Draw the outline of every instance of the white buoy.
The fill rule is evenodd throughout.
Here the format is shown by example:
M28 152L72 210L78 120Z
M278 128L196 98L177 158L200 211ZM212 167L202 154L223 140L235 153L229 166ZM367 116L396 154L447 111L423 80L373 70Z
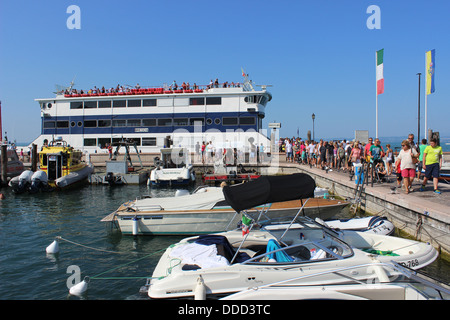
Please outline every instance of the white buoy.
M197 282L196 286L194 290L194 299L197 300L205 300L206 298L206 287L201 276L199 276L197 280Z
M89 278L90 277L85 277L82 281L77 284L73 286L69 289L69 293L72 295L79 296L86 292L88 288Z
M57 241L58 240L54 240L46 249L46 252L51 254L55 254L59 252L59 245Z
M139 219L135 216L134 218L133 216L132 223L132 233L135 237L138 233L139 225Z

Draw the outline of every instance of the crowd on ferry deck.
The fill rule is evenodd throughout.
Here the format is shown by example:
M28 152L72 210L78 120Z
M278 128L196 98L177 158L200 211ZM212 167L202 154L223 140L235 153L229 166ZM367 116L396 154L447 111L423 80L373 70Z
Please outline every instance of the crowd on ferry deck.
M93 94L110 93L114 93L131 92L132 89L142 89L138 82L136 86L132 87L127 85L125 86L119 84L115 87L112 87L108 89L103 86L101 89L95 86L89 90L85 91L83 89L79 90L74 88L69 91L67 88L64 92L65 95L76 94ZM207 89L216 88L238 88L242 85L238 82L234 82L228 83L228 81L222 82L224 83L219 83L217 77L215 81L211 80L208 85L204 85ZM191 86L189 82L183 82L181 86L178 86L175 79L168 89L171 90L185 90L183 91L192 90L198 90L200 87L195 83Z
M329 171L333 170L347 172L354 174L356 165L371 162L378 177L381 181L385 181L390 175L395 175L398 188L402 188L406 194L414 191L412 184L414 180L419 182L423 179L419 191L424 191L428 180L432 180L435 194L440 194L438 187L439 171L442 164L443 148L437 145L437 140L433 138L428 145L426 139L422 139L420 145L414 142L414 134L410 133L408 138L402 141L401 150L394 152L390 144L386 144L386 148L382 148L380 139L369 138L367 143L356 140L350 141L345 139L341 140L326 140L322 139L318 141L308 140L304 141L301 137L280 138L278 142L279 153L285 153L286 162L296 162ZM421 170L425 169L425 175Z

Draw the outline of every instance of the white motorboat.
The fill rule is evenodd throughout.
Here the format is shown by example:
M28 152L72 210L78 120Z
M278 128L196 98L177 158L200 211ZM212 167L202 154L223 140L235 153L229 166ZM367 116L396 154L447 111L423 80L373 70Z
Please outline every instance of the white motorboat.
M241 220L241 216L227 203L222 187L210 187L204 186L199 188L191 194L180 190L181 196L158 198L144 198L126 202L115 211L101 221L116 221L123 234L146 235L196 235L204 233L221 232L234 229ZM246 211L248 215L256 219L263 209L263 218L266 211L270 209L270 217L293 217L303 205L301 198L304 194L304 183L314 185L314 180L306 174L296 174L291 175L272 177L261 177L255 180L239 185L235 185L233 190L238 188L239 192L233 201L245 201L254 190L259 190L266 194L271 188L271 184L276 183L275 188L282 188L294 194L293 200L278 202L256 203L257 208ZM303 207L303 214L312 218L330 219L349 203L342 200L317 198L311 198Z
M344 230L350 230L385 235L392 235L395 230L394 224L385 217L377 216L369 216L367 217L356 218L346 219L330 220L324 221L317 221L320 223L328 227L333 229Z
M239 292L224 297L220 300L307 300L316 299L351 300L450 300L450 287L446 284L427 275L400 265L394 262L389 263L373 263L362 266L361 265L350 267L349 270L356 270L364 267L373 270L373 276L366 281L362 282L352 278L342 277L342 283L328 286L320 285L291 285L290 283L299 279L288 279L284 281L277 282L262 286L255 286ZM306 276L310 279L324 277L324 273L320 272L315 274ZM337 274L345 270L335 269L327 272Z
M161 150L161 158L155 158L155 169L151 170L149 179L147 184L155 186L172 186L187 185L195 182L195 175L193 171L193 166L190 162L189 157L189 151L185 148L165 148Z
M211 298L224 296L253 287L296 278L290 284L295 285L328 285L341 284L343 276L352 277L360 281L365 281L370 278L377 272L377 268L362 267L350 270L353 266L388 262L393 261L414 269L419 269L433 262L438 257L438 252L432 245L412 240L363 232L341 230L334 231L316 222L310 218L300 216L301 207L297 215L287 224L267 224L259 226L255 222L250 225L249 232L244 235L239 229L210 235L203 235L186 238L168 248L161 257L148 283L148 296L152 298ZM238 213L257 206L259 198L262 203L288 200L293 195L282 188L265 190L261 188L248 195L247 206L243 200L241 186L224 187L225 199ZM306 277L320 272L327 273L322 277L315 279ZM313 196L314 184L304 194ZM339 274L328 272L337 268L343 269Z

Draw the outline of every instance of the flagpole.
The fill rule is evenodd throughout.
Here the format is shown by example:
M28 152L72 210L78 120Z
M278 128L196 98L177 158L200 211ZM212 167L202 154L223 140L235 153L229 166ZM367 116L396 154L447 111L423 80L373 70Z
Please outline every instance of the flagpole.
M427 119L427 89L428 83L427 64L427 53L425 53L425 65L426 63L425 70L425 116L424 125L425 133L424 137L428 140L428 136Z
M376 138L378 138L378 93L377 80L377 76L376 78ZM377 52L375 52L375 65L377 68Z

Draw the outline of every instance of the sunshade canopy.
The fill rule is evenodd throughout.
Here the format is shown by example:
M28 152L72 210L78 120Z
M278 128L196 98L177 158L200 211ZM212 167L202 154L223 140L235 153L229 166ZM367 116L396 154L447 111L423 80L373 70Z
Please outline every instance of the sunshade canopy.
M303 173L278 176L262 176L255 180L242 184L223 187L223 192L225 199L232 208L238 212L263 204L277 202L309 198L314 196L315 182L311 176Z

